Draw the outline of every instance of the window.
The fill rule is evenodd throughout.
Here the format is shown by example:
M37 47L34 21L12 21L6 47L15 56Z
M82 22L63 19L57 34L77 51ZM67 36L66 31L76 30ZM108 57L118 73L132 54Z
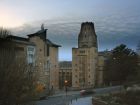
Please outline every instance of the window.
M85 53L85 50L81 50L80 53Z
M47 46L47 56L51 55L50 54L50 48L48 44Z
M79 81L80 83L84 81L80 78Z
M28 51L34 51L34 48L32 47L28 47Z
M35 47L33 46L28 46L27 49L27 60L28 64L32 64L35 63Z
M44 62L44 70L48 71L47 70L47 62Z
M33 63L33 54L29 54L28 56L29 58L28 63L31 64Z
M51 62L47 61L46 67L49 72L50 67L50 63Z
M86 32L86 27L84 29Z

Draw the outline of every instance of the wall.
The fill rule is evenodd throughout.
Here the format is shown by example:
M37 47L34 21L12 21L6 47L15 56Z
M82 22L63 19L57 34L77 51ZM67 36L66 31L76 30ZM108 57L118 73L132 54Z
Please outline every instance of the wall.
M34 42L36 46L36 64L38 72L39 82L47 87L49 84L49 82L47 78L48 78L49 74L47 74L47 70L45 69L45 65L47 61L47 53L46 48L47 50L46 46L47 48L45 41L43 40L38 36L34 36L29 38L30 42Z
M72 64L71 63L73 62L69 61L63 61L59 63L59 85L60 89L63 89L65 87L65 83L64 83L66 79L68 81L67 86L70 87L72 86Z
M59 87L59 72L58 59L58 47L56 47L50 46L50 54L49 58L50 64L50 87L52 88L53 86L53 89L57 90Z
M73 48L72 51L73 58L72 59L72 85L73 87L82 88L80 87L86 88L90 88L95 86L96 78L96 74L98 62L97 63L98 59L97 48L93 47L89 48Z

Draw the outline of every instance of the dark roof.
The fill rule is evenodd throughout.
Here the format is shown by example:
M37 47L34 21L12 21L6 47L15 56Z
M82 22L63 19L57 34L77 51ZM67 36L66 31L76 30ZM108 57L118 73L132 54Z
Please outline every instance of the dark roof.
M6 37L14 40L27 41L28 41L28 38L19 37L19 36L10 35Z
M42 40L46 42L46 44L47 44L54 47L61 47L61 46L53 43L48 39L46 39L46 36L47 32L45 32L49 29L42 29L40 30L35 33L27 35L29 38L32 37L37 36L41 38Z
M61 46L53 43L48 39L46 39L47 44L53 47L61 47Z
M61 47L61 46L53 43L48 39L46 37L47 32L45 32L49 29L40 28L42 29L40 30L35 33L27 35L30 39L30 37L38 36L39 37L47 43L45 44L47 44L53 47Z
M6 39L10 39L14 41L14 42L26 44L32 45L36 45L32 42L31 41L30 43L28 38L19 37L19 36L10 35L6 37L8 38Z
M61 68L65 68L72 67L72 61L62 61L60 62L59 63L59 67Z
M40 30L32 34L26 35L29 37L37 36L41 37L41 36L44 32L45 34L46 35L46 31L49 29L43 29L45 30ZM45 39L46 37L45 35Z
M44 32L49 29L43 29L42 31L42 29L36 32L37 33L39 34Z
M109 57L110 59L111 53L112 55L111 51L102 51L98 52L99 57L100 56L103 56L105 59L106 61Z
M29 36L35 36L44 32L49 29L43 29L45 30L40 30L32 34L26 35Z
M101 51L97 53L100 55L111 54L111 51Z

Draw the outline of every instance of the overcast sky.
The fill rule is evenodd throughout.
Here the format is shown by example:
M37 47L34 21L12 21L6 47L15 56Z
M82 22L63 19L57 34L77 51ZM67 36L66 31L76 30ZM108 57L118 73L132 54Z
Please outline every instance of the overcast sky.
M39 30L42 23L44 23L46 28L48 29L48 38L54 42L61 45L59 56L59 60L70 60L72 59L71 55L71 51L72 47L77 47L77 39L79 32L81 23L83 22L90 21L94 22L96 31L98 38L98 44L99 50L111 49L117 45L121 43L127 44L131 48L135 49L137 44L140 39L140 0L0 0L0 26L2 26L10 29L14 35L24 36L24 37L28 34L33 33Z

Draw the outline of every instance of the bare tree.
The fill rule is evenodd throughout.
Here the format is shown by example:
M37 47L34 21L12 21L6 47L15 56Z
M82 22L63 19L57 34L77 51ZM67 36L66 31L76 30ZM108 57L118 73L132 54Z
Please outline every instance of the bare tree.
M10 31L6 29L5 29L2 27L0 27L0 39L6 39L7 36L10 35Z
M5 29L1 28L0 31L0 105L21 105L29 103L33 100L36 95L36 75L34 71L35 71L35 67L27 64L24 57L22 58L17 58L17 57L15 49L16 45L14 41L7 39L8 34L9 36L9 31L8 31Z

